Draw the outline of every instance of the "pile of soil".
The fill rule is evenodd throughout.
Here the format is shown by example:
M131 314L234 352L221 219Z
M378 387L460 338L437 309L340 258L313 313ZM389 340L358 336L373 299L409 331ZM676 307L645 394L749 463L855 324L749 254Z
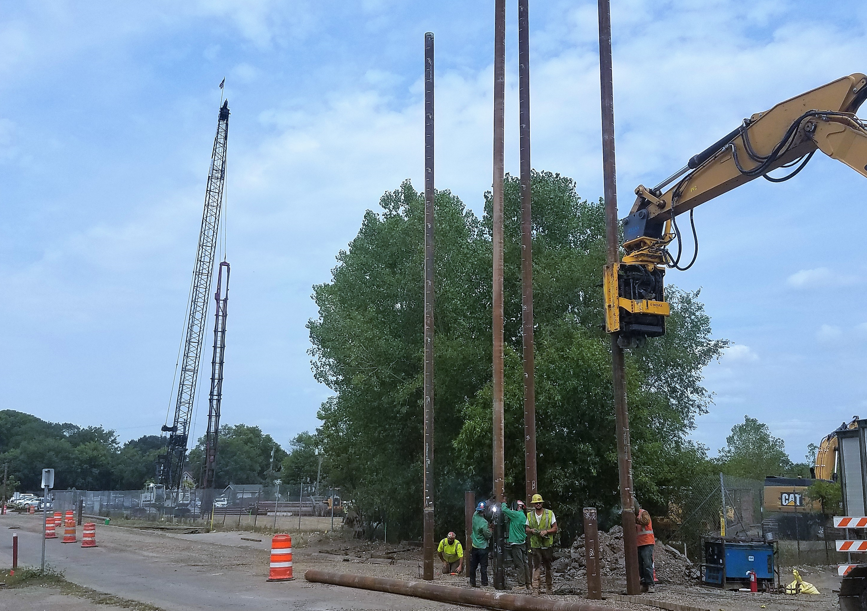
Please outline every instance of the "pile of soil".
M700 578L700 569L681 553L657 540L654 552L654 562L657 580L662 583L687 585ZM599 568L601 576L625 577L625 565L623 547L623 528L617 525L608 532L599 531ZM584 579L586 575L585 560L585 537L583 535L577 539L566 553L554 563L553 567L556 574L566 579Z

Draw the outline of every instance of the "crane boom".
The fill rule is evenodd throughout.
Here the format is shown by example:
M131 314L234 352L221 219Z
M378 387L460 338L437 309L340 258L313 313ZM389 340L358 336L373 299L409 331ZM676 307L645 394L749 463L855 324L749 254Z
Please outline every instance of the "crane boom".
M206 190L203 214L193 275L183 354L173 424L162 426L163 432L169 433L166 452L159 457L158 478L169 489L179 489L183 478L192 410L194 402L211 283L225 180L229 111L227 99L219 110L217 130L214 142Z
M202 489L210 489L214 487L222 392L227 312L230 270L229 262L224 261L220 263L217 278L217 287L215 293L215 312L214 341L212 363L211 386L209 396L209 412L206 439L205 464L201 485ZM221 297L222 279L225 267L225 294Z

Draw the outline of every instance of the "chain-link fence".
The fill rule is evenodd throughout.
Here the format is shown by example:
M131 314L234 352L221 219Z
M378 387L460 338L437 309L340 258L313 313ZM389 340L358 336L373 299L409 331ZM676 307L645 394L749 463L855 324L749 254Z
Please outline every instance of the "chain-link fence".
M690 558L700 558L702 551L702 539L711 536L723 536L734 539L762 538L762 503L763 481L718 475L697 477L690 486L673 492L668 510L672 521L670 538L678 547L684 546Z
M763 481L717 474L708 476L696 477L690 486L672 493L669 509L668 539L673 546L684 550L691 559L701 559L704 553L703 544L704 539L723 537L729 541L749 541L762 540L774 543L779 565L792 566L800 564L829 564L846 560L835 551L835 538L845 538L845 534L832 528L831 518L822 514L807 497L806 490L810 482L791 478L769 478Z
M104 519L171 522L176 524L217 525L236 528L263 527L284 530L329 530L340 526L346 513L346 503L341 499L339 489L321 485L280 483L279 485L230 485L223 489L196 489L166 490L163 486L151 485L143 490L125 491L98 491L56 490L51 493L52 503L49 510L55 512L74 511L79 519Z

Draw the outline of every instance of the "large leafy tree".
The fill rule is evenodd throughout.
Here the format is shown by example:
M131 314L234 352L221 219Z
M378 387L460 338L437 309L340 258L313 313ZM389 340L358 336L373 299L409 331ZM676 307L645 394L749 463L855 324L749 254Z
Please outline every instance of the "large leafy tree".
M718 452L723 472L729 475L762 480L767 476L783 476L793 474L794 465L785 450L784 440L771 435L769 427L755 418L744 416L744 422L732 427L731 433L726 439L727 445Z
M313 288L320 317L309 322L315 376L336 392L320 409L320 436L330 460L332 482L350 488L360 510L370 521L386 520L397 535L415 535L420 529L422 446L423 197L407 182L380 198L380 213L367 211L358 235L346 251L341 251L330 282ZM533 173L533 239L537 372L537 441L540 487L555 506L577 517L583 504L596 503L603 511L617 504L617 473L608 340L601 328L601 269L605 258L603 204L579 199L569 178L549 173ZM485 216L480 220L447 190L436 193L436 311L435 465L438 520L449 527L461 519L464 489L486 494L491 488L491 197L487 194ZM696 415L706 410L711 396L701 385L701 368L720 353L726 342L710 339L710 322L695 294L669 290L673 311L667 336L629 354L629 391L637 490L646 502L665 503L664 490L682 482L688 466L705 460L704 449L685 440ZM505 381L507 488L523 497L523 431L519 181L508 176L505 185Z
M221 488L231 484L265 484L269 482L286 456L285 452L270 435L263 433L258 426L239 425L221 425L219 435L215 477L215 487ZM189 454L189 463L193 476L197 481L201 481L205 444L205 438L201 436L196 447Z
M317 481L317 477L322 481L328 478L329 465L320 449L317 437L309 432L301 432L290 443L290 449L288 454L282 462L281 475L283 483L313 483Z

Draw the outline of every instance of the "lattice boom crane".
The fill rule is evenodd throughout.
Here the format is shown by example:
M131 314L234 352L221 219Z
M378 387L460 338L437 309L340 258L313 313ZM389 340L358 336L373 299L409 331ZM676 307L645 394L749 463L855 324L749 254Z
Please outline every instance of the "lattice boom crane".
M205 196L204 209L193 276L183 354L173 424L162 426L162 431L169 434L165 453L159 456L158 479L169 489L179 489L183 478L191 416L193 408L208 307L225 181L229 110L227 100L220 108Z

